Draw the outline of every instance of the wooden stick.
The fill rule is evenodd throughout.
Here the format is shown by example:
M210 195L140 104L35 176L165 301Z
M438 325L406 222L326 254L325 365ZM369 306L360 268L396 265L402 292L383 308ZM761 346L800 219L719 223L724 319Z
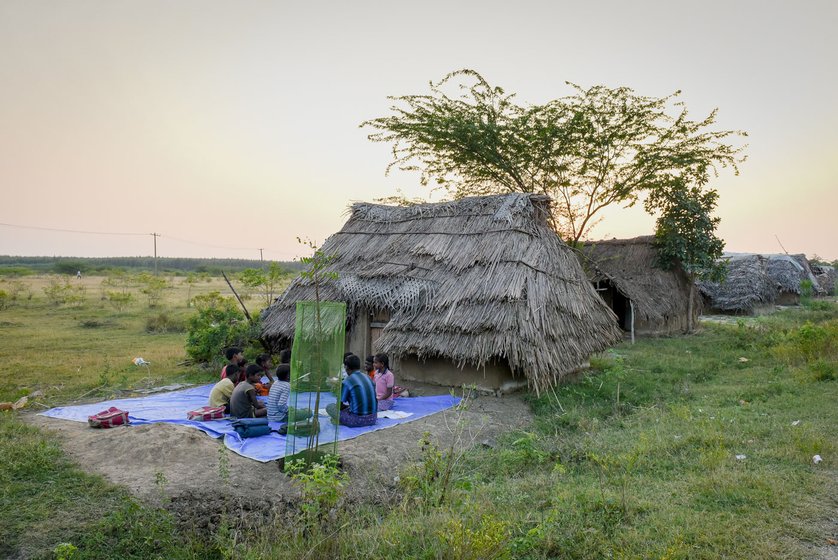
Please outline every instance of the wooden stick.
M225 280L242 308L246 317L251 324L254 322L243 302L229 280L223 270L222 275Z

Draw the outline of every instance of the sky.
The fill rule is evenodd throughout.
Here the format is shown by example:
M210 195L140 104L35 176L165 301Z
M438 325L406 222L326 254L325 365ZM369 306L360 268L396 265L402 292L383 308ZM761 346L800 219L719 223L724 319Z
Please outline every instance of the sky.
M542 103L571 93L565 81L583 85L629 86L642 95L661 97L677 90L695 120L718 108L717 129L746 130L747 156L738 176L724 169L711 185L719 191L719 234L732 252L803 253L838 259L838 32L838 1L820 1L526 1L322 2L187 0L0 0L0 254L90 257L152 255L156 234L158 256L170 257L260 258L286 261L310 252L297 237L321 243L345 223L349 204L397 194L429 197L416 174L384 170L392 158L388 145L369 142L361 121L389 114L388 95L428 93L428 84L459 68L472 68L525 103ZM655 220L638 208L611 208L590 236L595 239L652 234Z

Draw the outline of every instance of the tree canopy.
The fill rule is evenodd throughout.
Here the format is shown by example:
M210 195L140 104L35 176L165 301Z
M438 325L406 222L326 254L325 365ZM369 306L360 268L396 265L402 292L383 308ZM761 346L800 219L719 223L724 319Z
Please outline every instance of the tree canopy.
M691 279L687 329L692 332L694 280L699 277L720 280L726 271L720 261L725 243L714 234L720 219L713 215L718 199L718 192L713 189L705 189L703 184L686 185L681 180L670 185L662 186L650 194L645 202L646 210L651 213L658 213L655 234L659 265L666 270L679 265Z
M746 135L740 131L711 131L717 115L715 110L702 120L692 121L677 92L662 98L642 96L625 87L611 88L600 85L586 89L568 82L574 93L539 105L520 104L500 87L492 86L475 70L464 69L450 73L437 83L430 83L430 94L389 97L394 101L390 115L366 121L360 125L375 130L367 136L371 141L392 143L393 160L387 167L419 172L422 185L434 183L456 197L521 192L548 194L553 200L552 226L572 245L585 238L603 208L613 204L633 206L642 193L669 188L674 184L703 185L721 168L731 167L737 174L743 148L727 143L729 138Z

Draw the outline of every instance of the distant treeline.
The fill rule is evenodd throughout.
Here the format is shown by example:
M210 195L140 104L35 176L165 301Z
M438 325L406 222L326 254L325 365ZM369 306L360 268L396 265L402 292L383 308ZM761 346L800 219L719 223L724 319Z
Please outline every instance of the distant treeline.
M29 257L0 255L0 274L54 273L73 274L80 271L84 274L116 270L135 271L155 271L155 261L154 257L118 257L96 258L68 257ZM271 261L244 259L172 258L160 257L156 260L159 273L182 275L190 273L204 273L212 275L220 275L222 271L226 273L236 273L245 269L267 267ZM280 266L290 271L302 271L305 267L297 262L277 261Z

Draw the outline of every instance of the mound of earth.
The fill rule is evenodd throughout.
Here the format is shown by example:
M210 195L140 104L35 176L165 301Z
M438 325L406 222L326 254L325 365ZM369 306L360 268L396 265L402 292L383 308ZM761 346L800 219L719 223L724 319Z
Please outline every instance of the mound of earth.
M83 423L32 415L27 418L33 423L57 434L66 453L87 472L101 475L113 483L124 486L141 499L155 503L164 494L169 502L167 507L185 520L203 519L202 523L212 526L212 512L221 511L220 500L228 507L268 514L286 509L296 498L295 486L279 470L277 461L263 463L242 457L226 449L220 439L214 439L193 428L170 424L150 424L95 431ZM388 429L369 433L354 439L339 442L339 451L344 469L353 480L346 497L349 501L380 502L396 491L395 479L403 465L420 459L419 441L426 431L440 447L455 445L465 447L492 440L507 431L524 427L531 421L531 411L519 395L501 396L473 395L464 410L451 409ZM447 389L427 386L410 389L414 395L442 394Z

